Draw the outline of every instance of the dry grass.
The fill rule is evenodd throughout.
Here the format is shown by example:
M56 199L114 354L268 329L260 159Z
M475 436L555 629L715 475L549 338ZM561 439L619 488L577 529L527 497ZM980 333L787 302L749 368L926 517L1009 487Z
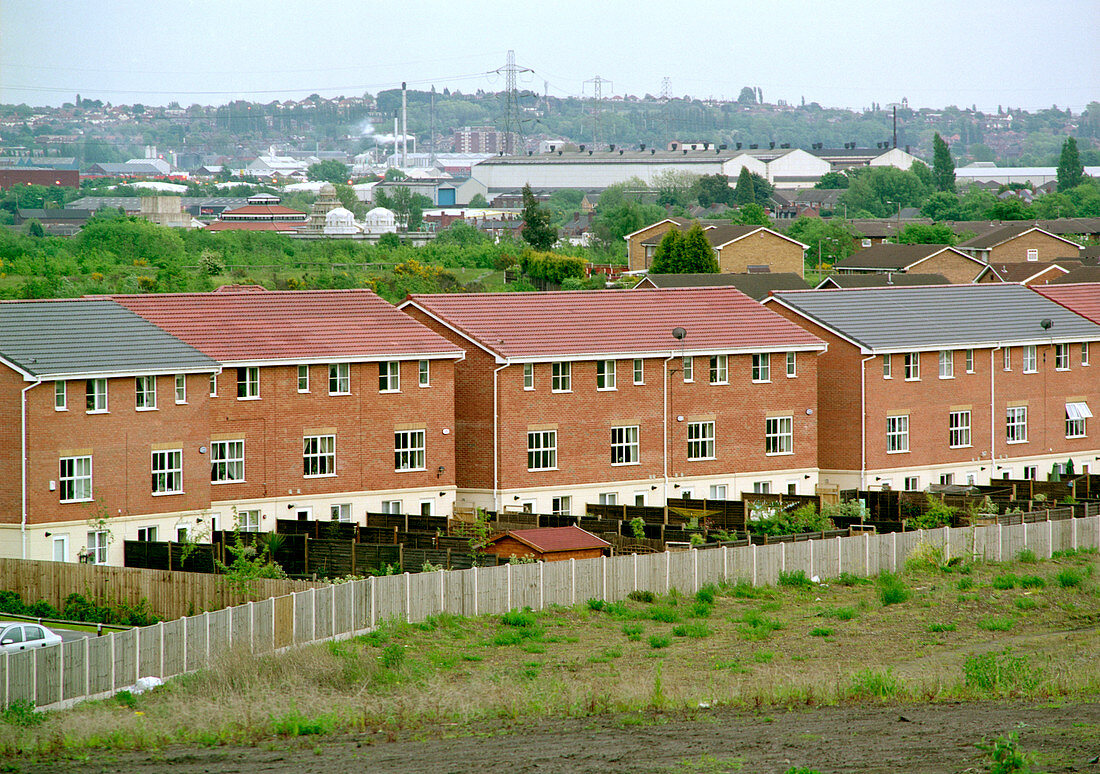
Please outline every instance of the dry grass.
M165 687L126 703L111 698L51 714L34 728L0 722L0 752L83 755L93 748L159 748L174 742L206 744L258 743L282 736L309 736L333 731L429 729L460 734L491 722L645 709L673 709L723 703L748 706L942 698L988 698L964 682L964 664L975 655L1012 649L1042 676L1028 696L1100 695L1100 670L1095 653L1100 597L1095 580L1096 554L1084 554L1031 565L978 565L966 576L974 582L960 593L957 573L926 566L900 576L911 593L906 602L884 605L876 585L769 588L728 587L695 598L672 595L652 603L627 601L592 610L589 606L474 619L440 616L422 624L389 623L367 636L257 659L233 650L222 655L211 669L169 681ZM996 575L1023 569L1046 580L1045 586L994 588ZM982 629L979 622L1000 617L1014 620L1010 633ZM1086 580L1065 588L1054 579L1069 568ZM666 647L651 647L652 637L670 641ZM1035 605L1018 606L1019 599L1034 599ZM824 628L830 636L812 636Z

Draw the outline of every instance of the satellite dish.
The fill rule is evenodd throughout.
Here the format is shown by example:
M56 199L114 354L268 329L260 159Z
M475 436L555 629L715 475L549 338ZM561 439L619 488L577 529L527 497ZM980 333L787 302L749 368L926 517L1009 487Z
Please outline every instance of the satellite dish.
M1050 318L1045 318L1040 321L1041 327L1045 330L1049 330L1053 326L1053 322Z
M682 341L686 336L686 330L681 327L677 327L673 329L672 334L675 339Z

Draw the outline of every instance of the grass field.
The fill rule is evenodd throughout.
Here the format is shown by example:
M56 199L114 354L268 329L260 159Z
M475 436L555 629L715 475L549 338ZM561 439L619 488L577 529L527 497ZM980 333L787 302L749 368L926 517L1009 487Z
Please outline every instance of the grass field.
M710 707L779 708L1005 699L1097 701L1100 697L1100 596L1096 552L1068 553L1048 561L942 566L936 553L920 550L901 575L814 584L799 573L782 576L777 587L708 587L693 596L638 597L611 605L594 600L580 606L468 619L442 615L420 624L386 623L370 635L261 658L225 652L214 668L172 680L152 693L84 703L73 709L32 716L13 708L0 720L0 754L85 757L97 750L160 750L174 744L197 746L284 744L285 740L372 731L392 740L412 735L461 736L503 723L619 716L628 724Z

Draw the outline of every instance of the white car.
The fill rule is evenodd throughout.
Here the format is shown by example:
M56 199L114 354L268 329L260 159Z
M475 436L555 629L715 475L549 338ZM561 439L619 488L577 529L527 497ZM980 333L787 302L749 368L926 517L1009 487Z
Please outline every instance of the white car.
M0 633L0 653L17 652L59 644L63 642L63 638L40 624L28 623L12 623L3 627Z

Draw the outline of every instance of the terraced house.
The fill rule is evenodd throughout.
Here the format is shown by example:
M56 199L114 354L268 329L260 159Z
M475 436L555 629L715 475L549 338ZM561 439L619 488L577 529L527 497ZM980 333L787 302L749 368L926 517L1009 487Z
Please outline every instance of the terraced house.
M819 358L819 462L822 480L842 487L923 489L930 484L987 483L997 479L1041 477L1072 459L1077 471L1096 467L1100 446L1092 416L1100 400L1100 381L1094 371L1100 326L1020 284L991 284L780 292L767 299L764 304L828 343L828 352Z
M542 513L582 513L586 502L658 505L681 496L736 499L742 491L787 491L811 494L817 481L817 358L825 347L821 340L766 309L733 287L537 293L411 295L400 308L467 351L455 368L457 504L495 508L522 507Z

